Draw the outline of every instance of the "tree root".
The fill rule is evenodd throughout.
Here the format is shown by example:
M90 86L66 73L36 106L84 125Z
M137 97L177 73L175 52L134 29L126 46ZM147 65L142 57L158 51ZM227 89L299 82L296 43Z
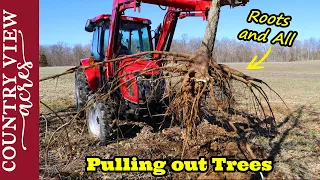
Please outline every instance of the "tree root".
M138 71L142 74L156 70L161 70L167 74L159 78L164 78L170 86L167 86L167 93L166 97L170 97L170 102L166 112L167 116L171 116L172 121L185 127L185 134L184 145L182 153L182 158L185 151L188 147L188 142L197 137L197 127L203 119L203 115L207 113L201 109L206 108L208 112L213 113L218 117L228 122L232 130L239 134L245 145L245 147L252 160L257 158L251 149L249 144L246 139L237 129L232 120L233 116L231 112L238 111L237 103L235 99L236 94L234 91L233 82L239 82L243 84L250 90L249 93L254 97L251 103L257 108L256 110L261 112L263 119L271 119L275 122L274 114L267 95L262 87L263 85L281 98L268 84L261 80L250 76L222 64L218 64L215 60L210 57L199 54L187 54L167 52L152 51L148 52L144 52L110 60L96 63L87 67L80 66L72 68L63 73L41 79L43 81L59 77L60 76L71 73L79 69L85 69L104 64L108 62L113 62L120 61L126 58L141 56L152 54L161 54L160 58L157 59L142 57L131 63L142 61L154 61L163 65L159 68L147 68ZM99 98L103 100L108 100L114 92L118 90L120 86L126 83L131 83L131 79L120 84L120 79L125 75L118 75L109 85L109 91L105 94L98 94ZM70 124L75 118L70 121L62 125L57 131L63 127ZM181 80L177 81L172 80L172 76L178 76ZM85 107L81 109L84 110L90 106L90 103Z

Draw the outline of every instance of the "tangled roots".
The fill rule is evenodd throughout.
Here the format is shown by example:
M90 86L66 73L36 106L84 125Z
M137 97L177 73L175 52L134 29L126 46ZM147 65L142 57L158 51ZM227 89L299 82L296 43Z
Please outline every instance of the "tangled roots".
M185 128L184 149L191 140L197 136L197 126L206 118L213 117L215 122L221 121L228 124L229 130L237 133L242 137L244 136L237 126L234 123L234 119L238 116L250 114L252 121L253 127L264 122L274 125L275 121L272 109L267 95L262 87L265 86L281 98L276 92L263 81L249 76L243 73L222 64L218 64L213 58L200 54L189 55L180 53L169 52L149 51L127 56L102 62L96 63L88 67L75 67L63 73L42 79L40 81L56 78L63 75L71 73L79 69L86 69L109 62L113 62L120 61L126 58L140 56L140 58L131 63L142 61L156 61L163 65L158 68L146 68L138 72L141 74L156 70L162 70L163 76L158 78L166 79L166 92L163 99L170 99L165 113L167 117L171 117L173 123L180 124ZM100 90L95 94L99 99L104 100L110 99L111 95L118 90L120 86L126 83L130 85L132 81L129 79L121 84L120 81L124 75L118 75L108 85L108 92L103 94L99 94ZM251 98L249 103L254 111L248 112L242 108L241 102L238 101L239 97L244 97L237 89L241 90L246 89ZM146 57L151 54L161 54L160 58L156 59ZM243 140L249 152L251 151L249 146L244 138ZM69 122L65 124L69 126L76 116ZM89 102L81 111L90 106ZM251 153L253 159L254 154Z

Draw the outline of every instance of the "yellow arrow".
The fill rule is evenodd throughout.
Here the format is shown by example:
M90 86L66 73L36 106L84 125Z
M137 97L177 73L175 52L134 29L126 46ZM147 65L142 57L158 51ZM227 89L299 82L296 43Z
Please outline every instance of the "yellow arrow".
M268 56L270 54L272 47L273 46L270 46L266 53L259 61L255 63L255 62L258 57L257 55L253 57L253 58L249 64L248 63L247 69L250 70L255 70L262 69L265 67L263 66L259 66Z

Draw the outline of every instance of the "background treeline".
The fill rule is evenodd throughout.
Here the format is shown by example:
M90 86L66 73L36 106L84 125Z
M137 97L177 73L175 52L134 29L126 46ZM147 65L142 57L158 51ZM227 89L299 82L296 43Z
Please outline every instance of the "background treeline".
M265 44L248 41L241 41L225 38L223 38L216 41L215 48L215 56L218 62L222 63L231 62L249 62L256 54L260 57L264 55L264 54L270 46L270 44ZM79 65L79 60L90 56L91 44L83 45L79 44L71 46L63 42L58 42L57 44L51 45L40 45L40 66L68 66ZM320 39L312 38L302 41L296 40L291 48L277 45L273 45L272 51L267 60L269 62L286 62L312 60L320 60ZM179 39L173 40L171 51L189 53L195 53L201 44L201 38L190 38L186 35L184 35Z

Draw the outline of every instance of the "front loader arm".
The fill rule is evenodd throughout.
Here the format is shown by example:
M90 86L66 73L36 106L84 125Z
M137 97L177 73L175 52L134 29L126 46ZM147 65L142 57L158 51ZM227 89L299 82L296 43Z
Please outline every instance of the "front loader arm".
M169 7L163 21L162 26L159 26L160 29L157 29L156 31L159 35L158 39L156 39L155 43L155 50L160 51L164 51L162 50L169 51L170 49L171 43L173 38L177 22L181 12L175 9L176 8Z
M188 16L202 16L205 21L207 18L208 12L210 8L212 0L113 0L113 5L111 18L110 23L109 46L107 54L107 58L114 58L114 54L119 30L120 17L126 9L133 8L136 12L137 8L140 13L140 7L141 3L145 3L159 5L168 7L168 10L164 18L163 25L159 33L159 38L156 45L156 50L161 51L169 51L178 18L184 18ZM228 5L232 7L240 6L244 6L250 0L220 0L220 6Z
M158 5L171 7L184 9L188 9L191 11L199 11L204 10L210 7L212 0L118 0L118 1L114 6L120 5L120 11L123 11L130 8L134 8L135 11L137 7L138 8L139 8L141 3L145 3ZM244 5L248 2L250 1L248 0L220 0L220 5L222 6L229 5L233 7Z

